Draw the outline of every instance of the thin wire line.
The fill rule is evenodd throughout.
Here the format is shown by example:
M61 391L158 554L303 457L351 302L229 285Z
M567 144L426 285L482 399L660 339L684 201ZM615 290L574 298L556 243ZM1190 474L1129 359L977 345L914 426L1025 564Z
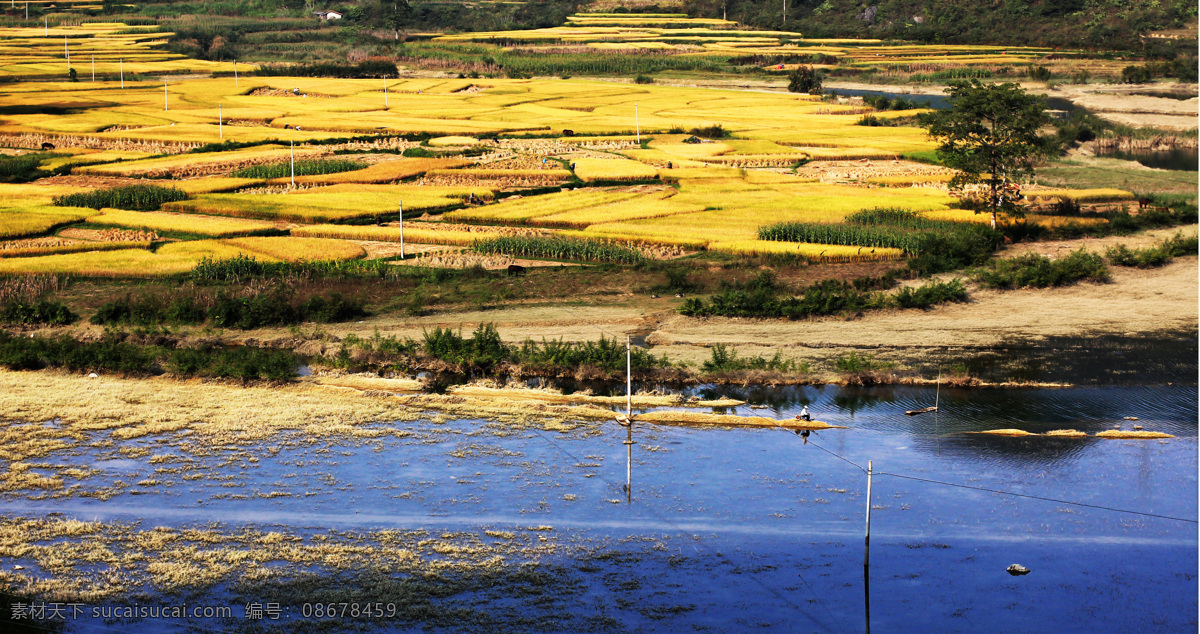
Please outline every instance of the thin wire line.
M1198 520L1164 515L1085 503L1076 502L1040 496L967 485L887 472L873 472L877 475L889 476L968 489L983 491L992 493L1064 504L1137 515L1186 522L1195 524L1200 522Z
M827 631L834 631L834 629L823 623L794 603L790 601L773 588L765 584L752 575L748 578L772 594L781 601L804 615ZM536 434L544 439L553 447L579 463L584 462L549 437L542 434L540 430L532 429ZM660 521L670 526L675 530L684 533L689 532L684 530L668 518L659 514L651 506L642 506L653 516ZM797 571L798 576L813 597L814 601L824 609L832 618L836 619L829 609L812 589L802 575ZM718 553L701 540L695 543L725 563L729 559ZM601 474L597 474L601 481L615 488L621 488Z
M888 472L877 471L873 474L897 477L907 479L999 494L1096 509L1192 523L1200 523L1200 520L1177 517L1092 504L1071 501L1047 497L955 483ZM856 463L810 440L810 443L825 452L858 468L866 474L866 470Z
M808 444L811 444L831 455L857 468L865 474L867 471L864 467L832 451L821 446L821 445L810 439Z

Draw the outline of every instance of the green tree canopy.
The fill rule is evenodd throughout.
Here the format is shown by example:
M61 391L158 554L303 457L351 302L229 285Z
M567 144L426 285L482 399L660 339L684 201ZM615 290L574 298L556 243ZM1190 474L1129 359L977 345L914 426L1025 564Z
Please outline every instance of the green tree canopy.
M997 212L1005 212L1020 215L1013 202L1017 199L1016 182L1021 176L1032 175L1035 164L1049 155L1054 148L1053 139L1041 136L1039 130L1050 121L1042 97L1027 93L1016 83L985 85L977 80L951 82L947 90L950 109L920 115L919 122L940 145L937 152L944 164L960 171L950 182L951 189L962 189L969 185L984 184L988 192L987 201L975 204L977 213L987 211L992 214L991 223L995 229Z

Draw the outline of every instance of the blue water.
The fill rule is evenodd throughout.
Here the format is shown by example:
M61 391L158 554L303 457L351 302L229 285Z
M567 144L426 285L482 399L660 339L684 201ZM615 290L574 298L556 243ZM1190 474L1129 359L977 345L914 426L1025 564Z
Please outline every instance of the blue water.
M1097 156L1131 161L1135 161L1147 167L1170 170L1183 171L1197 171L1200 158L1197 148L1176 148L1169 150L1130 150L1126 151L1116 150L1097 152Z
M863 562L867 462L873 463L870 569L870 618L873 631L1047 631L1076 632L1195 631L1197 606L1197 524L903 479L893 474L1195 520L1197 516L1197 387L1173 385L1055 389L759 388L747 395L768 409L736 408L739 414L791 418L806 403L818 419L848 427L800 436L788 430L635 425L629 466L623 429L613 423L584 423L569 431L511 430L501 423L467 420L400 424L409 437L308 446L298 437L271 439L284 449L273 455L252 447L257 463L238 460L222 470L244 486L235 489L208 478L184 482L179 474L156 476L174 483L101 501L90 498L39 500L9 495L0 505L7 516L36 516L55 512L85 520L140 520L145 527L219 524L228 533L250 525L299 534L388 528L475 531L551 526L562 548L536 565L555 571L564 590L550 603L527 600L516 590L504 599L452 595L443 601L497 614L552 615L560 630L862 631L866 617ZM1013 426L1037 432L1067 427L1091 432L1136 424L1177 435L1169 440L994 438L966 432ZM151 476L155 464L89 448L44 459L104 467L90 487ZM238 500L218 496L282 490L290 497ZM940 414L906 417L902 411L939 401ZM1015 562L1033 570L1028 576L1012 577L1004 569ZM172 629L170 623L137 623L129 629ZM215 466L228 455L198 459ZM623 489L629 467L632 487L628 497ZM102 631L74 622L78 631Z

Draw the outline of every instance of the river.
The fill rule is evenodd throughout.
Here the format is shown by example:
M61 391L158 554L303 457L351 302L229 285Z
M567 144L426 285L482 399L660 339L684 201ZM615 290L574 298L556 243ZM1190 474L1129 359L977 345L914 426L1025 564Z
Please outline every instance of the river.
M846 427L803 435L787 430L634 425L630 437L616 423L594 422L562 426L429 418L379 427L397 432L374 439L314 438L302 432L245 447L219 447L185 459L188 432L148 438L53 453L43 460L94 468L83 489L159 480L122 489L107 501L78 495L7 494L0 507L8 518L69 518L125 527L141 537L116 539L127 548L156 526L236 533L256 530L301 544L349 535L371 541L401 530L473 540L504 534L551 548L532 555L515 552L488 565L492 581L458 592L451 583L423 608L436 619L325 623L337 630L475 629L449 623L483 623L495 628L571 631L863 631L868 615L873 631L1195 631L1197 608L1197 389L1194 370L1184 367L1169 382L1096 384L1072 388L804 387L737 389L707 385L698 392L736 394L752 401L725 413L792 418L806 404L817 419ZM142 587L141 604L178 601L234 605L235 617L202 621L215 628L243 627L242 605L274 598L245 589L233 565L223 582L178 595L153 580ZM289 568L286 557L271 569L281 577L310 575L302 588L379 585L379 570L366 580L335 562ZM68 620L68 631L183 631L184 620L81 620ZM1070 428L1094 434L1086 438L992 437L971 432L1012 427L1034 432ZM1176 435L1162 440L1113 440L1094 437L1097 431L1135 426ZM868 463L872 466L870 563L864 578L864 542ZM3 559L5 570L19 564L44 580L64 574L17 556ZM313 623L294 605L278 621L285 631ZM936 403L940 412L910 417L903 411ZM1032 571L1023 577L1005 572L1015 562Z

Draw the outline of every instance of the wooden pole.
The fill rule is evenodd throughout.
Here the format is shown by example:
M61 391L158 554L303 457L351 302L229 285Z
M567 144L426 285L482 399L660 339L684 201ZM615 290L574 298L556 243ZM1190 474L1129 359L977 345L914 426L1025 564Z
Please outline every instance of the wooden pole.
M235 77L235 88L239 86L237 67L236 65L238 61L234 60L233 62L233 66Z
M294 188L295 186L294 159L294 139L291 143L291 156L290 163L291 183L291 187Z
M164 79L164 111L169 111L168 98L167 83Z
M867 491L866 526L864 546L864 580L866 631L869 634L870 630L869 603L869 555L871 503L871 495L873 468L872 462L869 459L867 473Z
M119 61L120 75L120 79L121 89L125 88L124 87L123 68L123 59L121 59Z
M91 58L92 81L93 82L95 82L95 62L94 55L92 55Z
M629 424L627 428L627 437L624 443L627 448L627 478L625 488L627 495L627 504L631 503L631 463L632 447L634 443L632 439L632 420L628 420Z
M627 334L627 412L627 416L631 416L631 339Z
M635 101L635 126L637 137L637 141L640 146L640 126L638 114L638 105Z
M403 215L403 211L402 200L398 203L399 205L399 215L400 237L400 258L402 261L405 257L404 252Z
M222 108L221 104L218 105L219 113L219 124L220 138L223 139L223 115Z
M388 99L387 82L385 76L383 84L383 89L385 100L385 109L388 108Z

